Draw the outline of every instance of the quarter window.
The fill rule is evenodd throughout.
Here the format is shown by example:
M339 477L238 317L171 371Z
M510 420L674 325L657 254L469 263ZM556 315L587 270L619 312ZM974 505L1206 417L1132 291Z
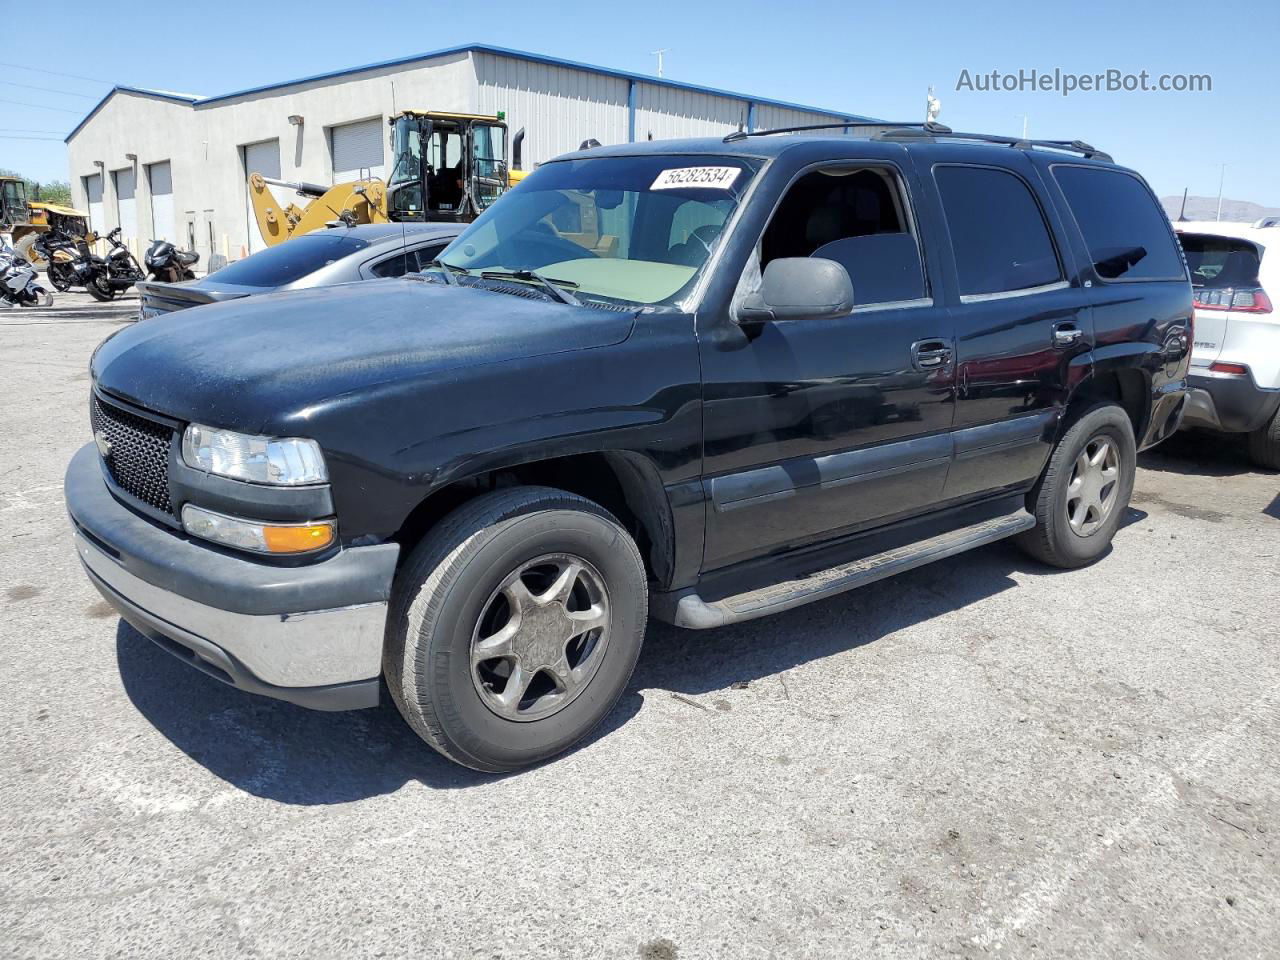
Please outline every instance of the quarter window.
M1006 171L986 167L937 166L935 172L956 263L961 296L1016 292L1051 284L1062 279L1061 268L1039 205L1027 185L1018 177Z
M1138 177L1118 171L1067 165L1054 165L1053 174L1064 194L1083 236L1097 274L1105 280L1182 279L1186 273L1165 215Z

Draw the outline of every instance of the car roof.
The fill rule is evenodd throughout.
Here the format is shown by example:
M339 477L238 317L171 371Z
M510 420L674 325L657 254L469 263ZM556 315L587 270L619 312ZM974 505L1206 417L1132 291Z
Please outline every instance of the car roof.
M377 245L401 240L422 239L429 239L433 237L453 237L459 234L465 225L456 223L390 222L391 223L364 224L348 227L326 227L311 231L309 235L332 233L361 240L371 245Z
M772 159L790 150L825 142L836 158L856 158L859 145L896 145L908 150L920 144L950 144L972 155L974 161L1001 164L1009 157L1010 144L966 140L964 134L934 137L907 130L903 136L876 140L869 135L847 135L808 131L767 135L755 134L727 141L720 137L645 141L597 147L570 152L555 158L556 161L605 156L698 155L738 156L757 159ZM1094 164L1117 169L1117 164L1101 157L1087 157L1075 152L1052 150L1036 150L1072 163Z

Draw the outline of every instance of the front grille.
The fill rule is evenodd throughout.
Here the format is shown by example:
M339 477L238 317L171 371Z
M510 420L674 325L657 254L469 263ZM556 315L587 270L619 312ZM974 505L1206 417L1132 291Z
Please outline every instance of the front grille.
M169 494L168 479L169 452L173 439L173 430L167 425L139 416L103 401L94 395L91 402L91 426L101 451L104 439L109 446L104 461L112 480L123 490L139 500L163 512L172 514L173 510Z

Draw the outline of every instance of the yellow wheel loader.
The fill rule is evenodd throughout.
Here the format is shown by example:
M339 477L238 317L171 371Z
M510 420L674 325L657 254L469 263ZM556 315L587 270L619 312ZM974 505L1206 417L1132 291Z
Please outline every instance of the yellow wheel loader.
M10 234L14 252L42 270L48 266L32 246L37 236L54 226L73 236L84 236L88 228L88 213L73 208L27 198L26 183L18 178L0 176L0 233Z
M268 246L326 225L413 221L470 222L526 174L519 168L523 129L514 137L512 165L507 162L507 127L501 114L497 116L405 110L390 119L393 166L386 183L374 177L328 187L311 183L277 180L253 172L249 179L249 189L258 229ZM280 204L270 186L291 189L308 202Z

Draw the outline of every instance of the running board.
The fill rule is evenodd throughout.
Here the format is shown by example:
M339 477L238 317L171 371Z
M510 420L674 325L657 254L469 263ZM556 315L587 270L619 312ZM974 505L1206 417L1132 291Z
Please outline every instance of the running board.
M869 584L923 565L1008 537L1036 526L1034 517L1020 508L1015 512L942 533L932 537L810 574L711 602L705 601L692 589L655 599L663 609L654 609L655 617L688 629L706 629L744 621L783 611Z

